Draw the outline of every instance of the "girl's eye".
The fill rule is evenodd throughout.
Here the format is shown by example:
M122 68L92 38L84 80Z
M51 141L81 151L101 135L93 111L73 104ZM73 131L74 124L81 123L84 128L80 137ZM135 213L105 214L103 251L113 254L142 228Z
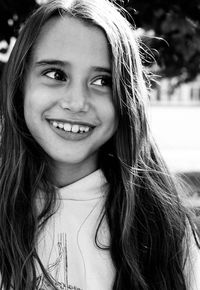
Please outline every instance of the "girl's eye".
M93 85L104 87L104 86L111 87L112 87L112 78L109 76L103 76L99 77L92 82Z
M53 79L59 81L66 81L67 79L67 78L64 72L60 70L57 69L55 70L56 69L52 70L54 69L47 71L43 74L46 76L51 79Z

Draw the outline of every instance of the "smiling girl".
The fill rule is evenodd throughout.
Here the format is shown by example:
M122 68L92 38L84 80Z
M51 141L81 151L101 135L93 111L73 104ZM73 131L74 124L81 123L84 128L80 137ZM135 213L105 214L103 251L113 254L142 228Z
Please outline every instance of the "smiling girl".
M200 266L199 251L195 241L196 237L195 228L188 213L179 200L177 187L158 152L151 136L145 112L145 103L148 97L148 89L145 81L148 77L141 63L140 54L140 44L133 29L120 12L119 8L106 0L54 0L40 7L26 22L20 34L5 70L1 86L0 209L0 259L1 289L7 290L54 289L105 290L142 290L196 290L200 288L200 276L197 271Z
M27 72L24 88L24 115L26 124L33 137L48 155L51 159L55 178L55 183L60 187L71 183L89 174L98 168L98 154L99 148L111 138L116 130L117 124L117 117L112 99L111 76L111 66L107 41L103 31L98 28L83 23L74 17L54 17L45 24L41 31L35 44Z

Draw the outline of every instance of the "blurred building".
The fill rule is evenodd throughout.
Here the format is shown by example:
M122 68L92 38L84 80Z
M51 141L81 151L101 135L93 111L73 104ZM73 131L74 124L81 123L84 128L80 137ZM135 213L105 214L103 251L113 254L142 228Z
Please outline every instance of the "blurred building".
M157 88L152 91L151 99L151 103L154 104L161 104L188 105L200 105L200 76L198 76L194 81L186 83L181 84L177 86L177 80L176 78L168 79L161 79L156 87Z

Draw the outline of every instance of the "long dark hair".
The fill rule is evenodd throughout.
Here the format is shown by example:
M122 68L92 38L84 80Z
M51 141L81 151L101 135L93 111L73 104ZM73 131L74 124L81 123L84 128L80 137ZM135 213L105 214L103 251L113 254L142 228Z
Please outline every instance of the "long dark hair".
M47 220L55 211L56 195L52 181L48 157L32 137L26 126L23 113L23 91L27 67L30 61L32 51L42 27L51 17L59 17L66 14L101 28L106 36L110 47L112 62L113 88L113 101L118 115L119 123L116 133L100 150L99 166L103 171L110 185L105 205L104 215L107 219L111 234L110 251L112 259L116 269L116 274L113 289L118 290L126 289L163 290L185 290L186 286L183 270L187 249L183 249L183 243L187 238L188 215L179 200L177 186L168 171L160 155L151 135L146 116L145 105L148 98L147 75L141 63L141 55L140 43L134 31L117 6L105 0L65 0L61 1L52 1L40 7L27 21L21 31L5 70L1 85L1 101L0 114L1 118L0 173L0 256L1 289L9 290L12 286L15 290L24 289L36 289L36 273L35 264L39 263L48 280L48 278L35 250L39 232L43 229ZM39 190L44 191L44 204L42 210L38 212L36 198ZM98 232L95 240L98 245Z

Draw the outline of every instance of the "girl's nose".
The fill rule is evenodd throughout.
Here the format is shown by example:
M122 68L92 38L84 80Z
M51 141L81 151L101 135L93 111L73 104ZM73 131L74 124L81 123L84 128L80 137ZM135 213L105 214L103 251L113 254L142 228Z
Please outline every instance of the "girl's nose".
M75 85L70 87L65 88L61 99L60 100L60 105L63 109L68 110L75 113L78 112L84 112L88 111L89 107L88 100L88 95L87 91L83 86L79 85Z

